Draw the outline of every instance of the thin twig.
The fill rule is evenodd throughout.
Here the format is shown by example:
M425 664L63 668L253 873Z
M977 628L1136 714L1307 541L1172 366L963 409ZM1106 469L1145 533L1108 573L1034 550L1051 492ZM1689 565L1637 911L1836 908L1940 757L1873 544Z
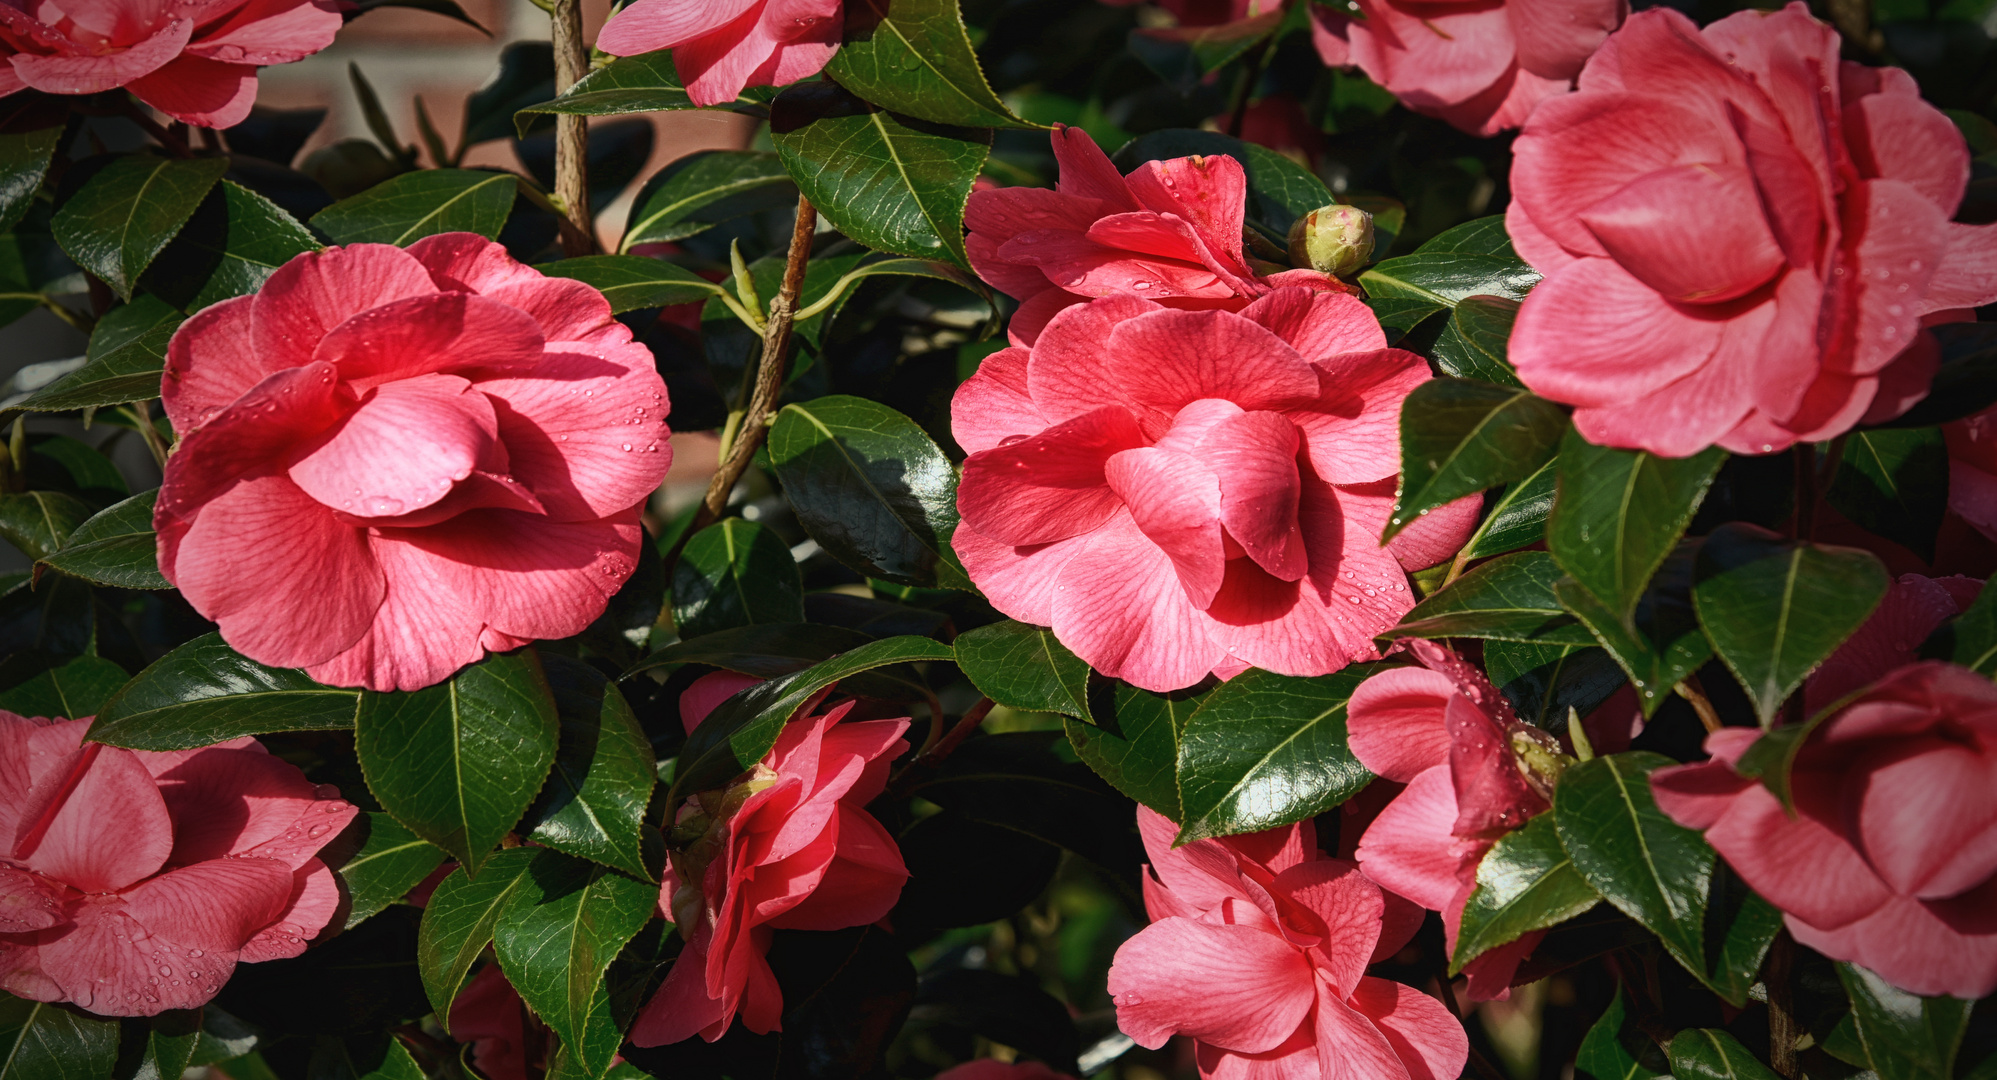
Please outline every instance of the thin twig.
M162 470L166 468L168 452L153 421L152 414L148 402L141 400L131 405L141 437Z
M969 709L948 732L923 748L894 776L888 791L888 797L898 797L904 794L911 779L941 763L981 725L996 704L990 698L983 698Z
M1674 688L1675 692L1690 703L1702 724L1709 733L1719 731L1723 725L1721 720L1703 689L1695 673L1690 674Z
M1272 32L1257 49L1255 56L1248 66L1232 107L1226 133L1231 137L1239 138L1245 121L1245 114L1253 97L1254 89L1259 82L1278 33Z
M562 114L556 119L556 197L565 211L561 232L564 253L569 257L588 255L596 249L592 226L587 185L587 156L588 138L586 116ZM587 73L588 58L583 36L580 0L555 0L551 13L557 95L565 92Z
M1795 1016L1791 972L1793 956L1791 935L1785 930L1779 933L1771 944L1763 974L1767 995L1770 1048L1770 1064L1775 1072L1791 1080L1798 1076L1796 1047L1799 1037Z
M153 119L136 100L126 97L124 101L125 115L136 123L163 148L176 157L186 158L194 155L183 139Z

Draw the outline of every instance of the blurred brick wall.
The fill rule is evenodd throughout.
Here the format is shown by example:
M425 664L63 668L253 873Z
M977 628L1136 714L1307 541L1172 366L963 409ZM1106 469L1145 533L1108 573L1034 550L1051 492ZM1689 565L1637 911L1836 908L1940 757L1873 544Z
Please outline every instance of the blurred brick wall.
M348 23L332 47L301 62L262 69L259 104L277 108L325 107L330 110L324 125L306 145L304 153L345 137L371 137L348 78L348 63L357 63L378 93L403 142L420 146L412 98L419 95L447 145L455 148L461 128L465 97L495 74L501 48L512 41L548 39L549 17L529 0L459 0L466 12L492 32L490 38L459 22L429 12L392 8L373 11ZM605 246L615 245L633 196L643 180L674 159L699 150L743 148L751 136L752 120L725 112L651 113L656 132L652 158L620 200L600 209L599 226ZM466 164L521 169L507 141L476 146L467 156ZM587 37L591 42L607 16L612 0L583 0Z

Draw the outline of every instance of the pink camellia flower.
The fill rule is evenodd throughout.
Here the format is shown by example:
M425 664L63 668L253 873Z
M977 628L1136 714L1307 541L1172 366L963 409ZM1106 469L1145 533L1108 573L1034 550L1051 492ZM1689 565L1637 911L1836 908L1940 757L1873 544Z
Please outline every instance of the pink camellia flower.
M1732 766L1762 734L1753 728L1723 728L1706 738L1710 761L1656 771L1651 782L1659 807L1684 826L1704 830L1707 839L1751 887L1779 909L1796 940L1834 959L1856 962L1910 993L1977 999L1997 990L1997 760L1997 684L1974 672L1934 660L1900 667L1814 730L1796 753L1789 779L1794 816L1759 781L1738 775Z
M124 87L158 110L195 126L229 128L246 118L256 98L258 66L296 62L329 46L343 21L340 0L5 0L0 11L0 96L28 88L59 95L92 94Z
M687 944L630 1031L633 1044L652 1047L699 1035L711 1042L720 1038L738 1012L748 1030L761 1034L779 1029L783 999L765 955L777 929L835 930L877 922L893 908L909 875L894 839L863 807L884 790L891 762L906 749L907 718L841 723L854 704L848 701L824 713L792 721L759 766L729 788L698 796L679 811L679 828L704 828L702 838L674 853L661 891L661 915L676 923ZM723 701L759 679L718 671L696 681L680 698L681 715L689 733Z
M1393 505L1400 403L1430 372L1420 356L1387 347L1371 311L1351 296L1285 287L1235 312L1178 310L1134 296L1111 296L1060 311L1030 349L1016 346L989 356L953 398L953 434L968 452L957 499L962 518L952 543L974 581L999 610L1020 621L1051 627L1064 644L1103 673L1160 692L1190 686L1215 671L1225 678L1253 665L1291 675L1318 675L1377 654L1371 639L1413 605L1403 570L1437 563L1461 546L1478 515L1474 498L1437 509L1382 550L1378 540Z
M1312 41L1325 65L1339 67L1356 66L1412 110L1445 120L1461 130L1486 137L1521 125L1542 100L1569 91L1585 62L1630 13L1625 0L1357 0L1358 18L1332 6L1312 6Z
M1925 641L1937 628L1973 604L1984 586L1982 581L1963 576L1931 577L1907 573L1898 578L1864 624L1807 678L1803 693L1806 714L1813 715L1901 667L1915 662Z
M479 235L456 233L424 238L408 249L364 243L300 255L279 268L258 293L210 306L185 322L170 342L161 396L181 443L169 461L155 511L161 573L244 655L273 666L302 667L321 682L379 690L414 689L436 683L483 654L582 631L632 572L642 535L638 510L670 467L665 388L647 348L635 343L599 291L576 281L543 277Z
M1386 888L1443 915L1447 947L1453 954L1464 904L1474 889L1478 864L1498 839L1548 808L1552 774L1530 768L1518 749L1537 756L1543 769L1561 750L1552 737L1519 721L1507 700L1477 669L1443 647L1426 641L1409 641L1410 651L1427 666L1394 668L1372 675L1354 691L1347 710L1351 750L1367 767L1385 780L1408 785L1374 819L1358 842L1356 856L1367 876ZM1537 930L1480 955L1464 967L1472 999L1504 998L1516 969L1544 935ZM1625 716L1634 709L1634 695L1596 710Z
M550 1041L547 1027L528 1008L497 963L488 963L463 987L451 1004L449 1030L454 1040L472 1045L472 1061L483 1080L529 1080L531 1075L545 1075L545 1053ZM530 1074L529 1057L533 1056L534 1071Z
M1282 285L1351 293L1351 288L1315 270L1252 265L1243 251L1247 184L1242 164L1224 154L1147 162L1123 177L1084 130L1057 125L1051 139L1060 170L1056 189L1008 188L972 192L966 210L966 251L982 279L1021 302L1008 327L1014 345L1031 345L1056 312L1094 297L1137 296L1173 308L1238 310Z
M151 1016L170 1009L198 1008L216 995L238 964L298 956L342 904L334 875L315 855L358 811L247 737L197 750L144 753L83 741L90 719L43 720L0 711L0 990L35 1001L66 1002L105 1016Z
M1943 430L1950 456L1949 509L1987 538L1997 542L1997 406L1970 417L1944 425Z
M1543 103L1517 139L1507 226L1519 254L1546 276L1524 301L1509 347L1521 379L1538 394L1576 406L1576 428L1591 442L1682 457L1712 444L1757 454L1838 435L1861 421L1896 416L1924 396L1939 356L1935 340L1920 327L1923 314L1997 300L1997 227L1951 223L1970 173L1963 136L1901 70L1839 62L1839 36L1796 3L1779 12L1742 11L1702 29L1664 7L1638 13L1590 59L1576 93Z
M838 50L843 27L843 0L638 0L613 16L598 35L596 47L615 56L633 56L672 48L674 65L694 105L709 106L732 101L748 86L781 86L817 75Z
M1386 898L1352 863L1319 854L1310 822L1260 833L1172 846L1177 827L1141 805L1137 820L1152 867L1141 884L1152 923L1118 948L1108 978L1120 1028L1140 1045L1156 1049L1177 1033L1195 1040L1196 1062L1205 1080L1280 1080L1284 1078L1363 1077L1387 1080L1452 1080L1468 1059L1468 1040L1461 1026L1439 1002L1408 985L1365 975L1368 965L1401 950L1419 923L1385 926Z

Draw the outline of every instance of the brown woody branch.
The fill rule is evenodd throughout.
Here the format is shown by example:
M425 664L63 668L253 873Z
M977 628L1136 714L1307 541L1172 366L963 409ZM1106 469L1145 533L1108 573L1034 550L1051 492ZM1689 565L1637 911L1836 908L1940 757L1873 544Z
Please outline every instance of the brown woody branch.
M586 116L562 114L556 117L555 149L556 175L555 194L564 212L561 227L561 240L566 257L589 255L596 249L591 220L587 182L587 160L588 137ZM580 0L555 0L551 11L553 27L552 37L557 93L564 93L585 75L589 63L583 39Z

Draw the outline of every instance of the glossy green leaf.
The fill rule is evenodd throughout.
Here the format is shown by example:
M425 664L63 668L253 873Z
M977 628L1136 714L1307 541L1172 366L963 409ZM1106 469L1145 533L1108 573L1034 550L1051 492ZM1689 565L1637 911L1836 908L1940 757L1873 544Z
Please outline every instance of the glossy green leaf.
M365 837L357 851L334 869L351 901L344 925L349 930L399 900L444 862L444 851L416 836L385 813L371 812L363 814Z
M1652 716L1678 684L1713 656L1712 647L1699 626L1689 597L1697 542L1685 542L1666 560L1639 599L1628 624L1604 606L1594 594L1568 578L1554 584L1555 597L1588 628L1630 678L1645 716Z
M601 291L610 302L613 313L677 304L704 301L721 293L721 287L675 264L652 258L628 255L580 256L536 266L546 276L579 280Z
M1546 552L1529 551L1512 554L1478 566L1411 609L1397 625L1378 635L1380 639L1466 637L1546 644L1595 645L1586 628L1560 607L1551 589L1562 573Z
M59 411L140 401L158 397L168 342L185 317L160 298L147 294L110 311L99 321L91 336L85 364L34 392L13 407L33 411Z
M88 518L74 529L58 550L40 559L40 564L92 583L130 589L163 589L171 587L159 572L157 564L157 539L151 522L157 488L122 501Z
M226 179L208 193L182 233L155 259L145 278L146 288L186 311L193 312L225 299L253 293L283 264L299 254L320 249L321 245L302 224L266 197Z
M1436 341L1433 352L1437 365L1448 375L1512 387L1523 387L1508 359L1508 340L1520 306L1517 300L1493 296L1468 296L1457 303L1445 328Z
M1884 595L1892 580L1879 558L1863 550L1789 541L1757 526L1733 522L1712 532L1696 559L1693 599L1700 623L1714 649L1745 688L1765 727L1770 724L1786 699L1814 669L1865 621Z
M523 110L515 119L517 129L524 133L537 115L559 114L602 116L697 108L689 98L673 64L669 49L633 57L617 58L588 74L558 98ZM756 110L771 100L774 92L760 86L745 89L728 108Z
M1454 227L1431 239L1412 254L1382 261L1359 276L1381 324L1401 330L1408 330L1434 312L1453 307L1466 298L1487 296L1519 301L1541 277L1514 252L1501 215L1482 218Z
M404 173L314 214L310 223L339 244L382 243L404 246L424 237L447 232L472 232L494 239L504 226L517 194L517 179L513 174L459 169L433 169Z
M985 80L956 0L858 0L844 8L844 40L825 70L833 80L876 105L926 121L972 127L1032 127L1015 116Z
M1677 544L1727 454L1715 447L1685 459L1664 458L1645 452L1594 446L1571 430L1560 449L1557 498L1546 527L1547 546L1557 563L1615 617L1626 621L1653 574Z
M0 233L11 228L26 212L47 173L56 147L64 130L61 125L32 131L0 134Z
M252 1052L260 1042L258 1032L245 1022L211 1003L202 1009L201 1036L190 1063L194 1067L219 1063L239 1058Z
M805 669L758 684L721 703L690 735L677 761L669 805L677 805L683 796L718 787L760 761L775 743L784 726L816 693L852 675L888 665L919 661L952 659L954 650L929 638L902 636L867 643Z
M787 544L772 530L739 518L729 518L705 529L691 537L674 569L672 587L673 616L681 637L685 640L732 627L776 623L798 623L804 621L802 576Z
M1679 1030L1672 1038L1669 1047L1670 1074L1677 1080L1779 1080L1778 1074L1753 1056L1735 1037L1722 1028L1692 1028Z
M528 870L537 857L537 849L521 847L497 852L474 879L468 876L462 866L452 871L435 889L422 915L415 956L424 988L439 1024L448 1030L451 1006L477 959L491 940L500 917L516 893L534 889Z
M1983 589L1970 607L1955 618L1937 628L1921 648L1921 657L1931 659L1943 659L1988 676L1997 676L1997 590Z
M134 749L155 750L193 749L242 736L284 731L352 729L361 696L358 690L323 686L298 670L274 668L253 662L230 649L217 633L209 633L185 643L142 671L100 709L88 735L91 740Z
M140 277L153 260L182 229L204 197L230 167L227 157L171 159L138 154L116 158L96 173L57 210L51 222L54 235L66 255L129 301Z
M521 826L534 841L563 852L609 866L641 879L654 880L656 875L646 864L643 817L658 774L651 746L631 708L614 684L584 661L553 655L543 658L561 724L557 755L546 785Z
M413 833L445 850L475 875L504 836L511 831L542 786L553 763L560 724L551 690L532 649L493 656L461 671L445 683L414 692L363 692L355 724L356 751L369 788L384 808Z
M1181 734L1177 772L1183 819L1178 842L1251 832L1288 825L1333 808L1362 789L1374 777L1353 755L1347 743L1346 706L1353 691L1373 669L1361 664L1326 676L1299 678L1252 669L1220 685L1192 715Z
M73 719L96 715L103 705L129 678L124 669L112 661L96 656L82 656L39 674L16 686L0 692L0 709L22 716Z
M1880 1080L1927 1080L1950 1077L1961 1041L1970 1021L1972 1002L1946 996L1922 997L1897 989L1869 970L1853 964L1838 963L1838 975L1852 1003L1852 1019L1867 1062Z
M111 1074L117 1060L120 1031L119 1022L87 1016L60 1005L30 1001L0 993L0 1080L103 1080Z
M499 919L494 934L495 954L506 976L524 1000L560 1038L585 1075L596 1076L607 1070L623 1038L613 1017L604 974L611 961L651 917L658 903L658 887L549 849L537 853Z
M1939 428L1851 431L1844 439L1841 457L1826 499L1832 506L1866 530L1904 545L1924 560L1933 561L1937 534L1948 508L1950 467L1948 447Z
M675 241L698 234L718 224L752 213L783 208L795 204L796 189L775 153L751 151L703 151L676 160L650 179L635 199L620 246L624 252L639 244Z
M1478 863L1475 888L1465 900L1450 969L1452 976L1477 956L1530 932L1555 925L1595 907L1601 896L1575 869L1556 832L1553 815L1542 813L1498 840Z
M1783 929L1783 914L1751 890L1723 860L1715 863L1714 882L1709 896L1706 922L1708 971L1703 981L1733 1007L1746 1007L1752 989L1759 980L1762 963L1777 934Z
M1606 1011L1587 1032L1577 1053L1574 1075L1581 1080L1651 1080L1664 1075L1668 1064L1665 1056L1649 1038L1630 1023L1621 984L1617 985L1615 995Z
M1091 721L1088 689L1090 667L1060 643L1049 629L1006 620L964 632L954 640L958 667L981 693L1007 708L1054 713Z
M957 525L955 471L931 438L909 418L884 405L863 398L837 395L784 406L769 432L768 447L771 462L802 527L835 558L863 574L905 584L970 589L970 583L948 542Z
M1555 500L1558 466L1557 456L1524 480L1508 485L1494 502L1467 546L1470 558L1486 558L1541 543L1545 537L1546 522Z
M831 82L793 84L771 106L771 138L790 175L824 218L845 235L869 247L896 254L943 260L968 269L962 236L963 211L973 183L986 158L992 137L990 130L944 126L900 116L873 107Z
M30 558L38 560L61 548L76 529L93 515L90 506L75 496L61 492L34 491L0 495L0 536Z
M1404 401L1400 416L1401 474L1393 515L1381 538L1386 542L1429 510L1492 487L1526 479L1551 458L1569 422L1562 408L1525 390L1465 379L1440 378L1421 383Z
M122 1024L119 1059L112 1073L114 1080L178 1080L188 1070L202 1035L202 1009L169 1011L147 1018L126 1018Z
M792 623L743 626L673 643L651 654L625 674L627 678L645 671L691 663L705 664L763 679L792 673L872 640L868 634L844 627Z
M47 435L38 437L30 436L28 472L31 486L37 486L33 478L39 470L37 458L48 459L59 467L62 474L74 483L76 489L90 497L98 497L99 493L114 493L120 496L130 495L130 487L116 466L103 452L80 440L61 435Z
M1600 648L1569 645L1551 645L1494 640L1484 643L1485 668L1492 682L1505 694L1522 720L1544 730L1560 733L1566 730L1570 708L1585 717L1629 681L1614 659Z
M1676 763L1656 753L1632 752L1599 757L1571 766L1560 776L1553 802L1553 815L1559 838L1580 876L1609 902L1656 934L1667 950L1691 972L1702 977L1706 971L1704 922L1716 855L1700 833L1677 824L1657 807L1648 782L1651 771Z
M1143 856L1134 821L1132 803L1082 764L1065 760L1055 752L1061 741L1061 733L1042 730L978 736L967 740L937 766L919 772L907 792L970 818L1017 832L1070 851L1103 867L1121 871L1133 870Z
M1206 697L1187 693L1159 694L1118 682L1113 699L1114 714L1105 716L1098 712L1090 723L1067 719L1063 726L1076 756L1119 791L1177 823L1182 816L1178 774L1182 734L1190 718Z

